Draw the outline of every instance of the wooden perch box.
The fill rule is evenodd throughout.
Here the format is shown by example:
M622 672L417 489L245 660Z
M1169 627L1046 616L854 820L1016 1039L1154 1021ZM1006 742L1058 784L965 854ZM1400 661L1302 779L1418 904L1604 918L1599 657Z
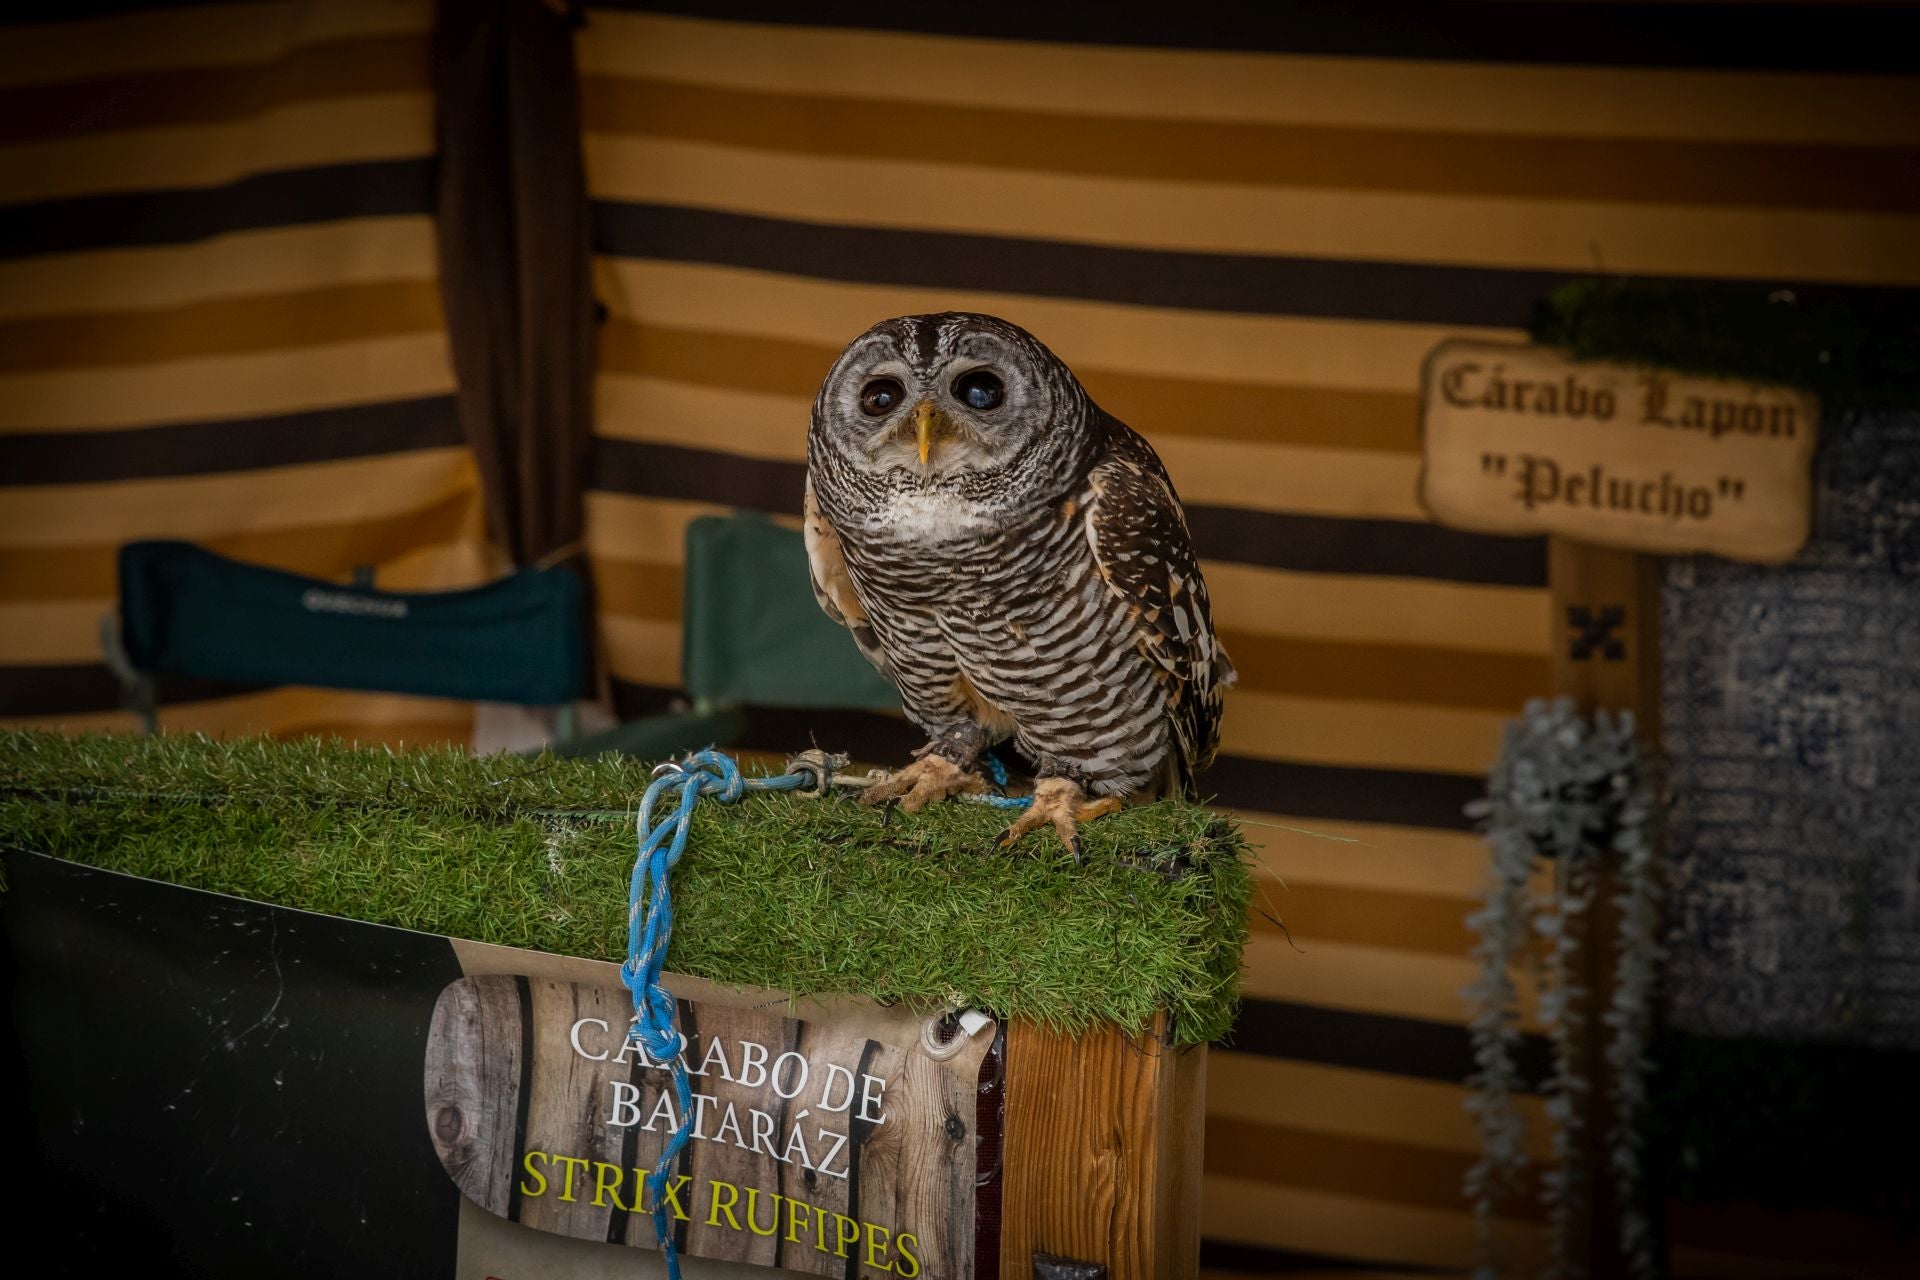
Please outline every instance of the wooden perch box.
M1052 1280L1035 1258L1054 1258L1100 1266L1113 1278L1190 1277L1198 1272L1206 1046L1175 1047L1157 1034L1133 1037L1109 1028L1070 1037L1015 1023L1008 1037L1005 1167L1007 1178L1001 1232L1001 1275Z
M70 1225L101 1262L125 1256L120 1242L84 1227L101 1212L138 1215L174 1241L185 1272L474 1276L633 1274L631 1250L657 1249L648 1172L681 1119L693 1130L658 1199L690 1276L812 1275L1172 1277L1196 1273L1205 1044L1231 1025L1249 879L1234 829L1200 808L1155 804L1089 826L1084 867L1037 837L1012 857L992 845L1004 816L959 803L911 818L787 795L704 803L673 883L677 917L669 963L691 1094L626 1037L632 999L621 983L634 814L647 772L632 762L474 759L457 752L386 753L325 744L0 735L0 846L7 852L4 906L29 1140L38 1218ZM88 1050L107 1042L141 1044L141 1063ZM180 1171L156 1187L152 1152Z

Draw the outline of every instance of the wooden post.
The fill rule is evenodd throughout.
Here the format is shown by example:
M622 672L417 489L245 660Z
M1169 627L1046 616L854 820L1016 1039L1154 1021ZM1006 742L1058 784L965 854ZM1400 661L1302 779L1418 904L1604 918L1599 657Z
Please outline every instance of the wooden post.
M1549 539L1549 578L1555 634L1554 669L1556 693L1574 698L1582 710L1633 710L1643 746L1658 746L1660 695L1659 622L1659 561L1655 557L1554 538ZM1586 1273L1597 1278L1624 1274L1619 1242L1620 1203L1608 1162L1608 1132L1612 1123L1602 1012L1609 1007L1618 957L1618 879L1610 865L1603 865L1596 876L1595 899L1579 944L1577 981L1589 994L1574 1007L1582 1032L1575 1040L1575 1057L1590 1089L1583 1115L1584 1139L1576 1154L1589 1195L1573 1221L1570 1257L1586 1261Z
M1200 1189L1204 1117L1205 1046L1177 1049L1163 1042L1163 1019L1146 1035L1131 1037L1109 1028L1070 1038L1024 1022L1010 1025L1006 1047L1004 1161L1000 1273L1004 1280L1025 1280L1048 1273L1119 1280L1190 1280L1198 1274ZM1054 1260L1037 1269L1036 1257Z
M1636 553L1594 546L1556 537L1549 539L1549 580L1557 639L1553 653L1556 692L1576 699L1583 709L1631 709L1639 719L1644 739L1657 734L1660 701L1659 622L1659 558Z

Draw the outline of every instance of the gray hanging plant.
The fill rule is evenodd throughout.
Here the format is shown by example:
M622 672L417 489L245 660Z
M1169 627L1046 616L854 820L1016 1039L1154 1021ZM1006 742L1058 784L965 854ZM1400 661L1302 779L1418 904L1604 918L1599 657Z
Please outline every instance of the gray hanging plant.
M1575 1160L1588 1088L1573 1053L1586 993L1576 982L1581 920L1594 904L1599 860L1615 859L1619 875L1619 959L1610 1006L1604 1013L1614 1126L1609 1136L1610 1163L1622 1203L1621 1246L1632 1275L1650 1280L1656 1273L1652 1235L1640 1199L1640 1140L1654 984L1661 955L1655 930L1660 888L1648 830L1653 808L1632 714L1581 716L1570 700L1533 701L1507 729L1486 796L1467 808L1484 829L1491 859L1485 904L1467 919L1478 936L1472 953L1481 971L1467 990L1474 1064L1467 1107L1481 1130L1481 1153L1464 1187L1474 1206L1481 1250L1475 1274L1488 1280L1507 1272L1493 1229L1497 1202L1523 1191L1529 1169L1524 1121L1515 1100L1522 1087L1515 1058L1521 1040L1519 999L1512 975L1536 935L1546 946L1537 1013L1554 1050L1554 1076L1547 1088L1546 1111L1554 1123L1551 1163L1539 1177L1554 1242L1547 1275L1573 1280L1585 1272L1568 1244L1574 1211L1588 1194ZM1544 859L1560 864L1550 888L1534 885Z

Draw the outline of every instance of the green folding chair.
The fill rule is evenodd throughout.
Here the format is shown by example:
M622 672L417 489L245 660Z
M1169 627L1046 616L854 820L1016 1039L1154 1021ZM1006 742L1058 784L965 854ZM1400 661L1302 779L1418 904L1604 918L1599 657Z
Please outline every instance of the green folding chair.
M862 657L849 632L826 617L813 597L802 535L756 514L696 518L686 529L682 680L691 703L690 710L644 718L555 747L560 754L574 756L617 752L647 760L670 759L703 747L736 744L745 729L744 706L818 709L899 710L898 692Z

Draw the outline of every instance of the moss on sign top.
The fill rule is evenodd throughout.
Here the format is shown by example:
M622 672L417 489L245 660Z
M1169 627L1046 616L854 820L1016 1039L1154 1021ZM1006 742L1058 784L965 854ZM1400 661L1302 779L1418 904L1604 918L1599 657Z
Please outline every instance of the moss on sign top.
M848 992L924 1005L964 1004L1073 1031L1104 1021L1138 1029L1166 1008L1182 1044L1217 1039L1231 1026L1251 881L1238 833L1226 819L1199 807L1163 801L1085 825L1086 864L1076 867L1049 832L1036 833L1011 852L993 847L1008 814L985 806L950 802L912 816L862 808L849 800L764 792L730 805L703 799L673 885L676 916L668 968L716 980L815 994ZM451 748L393 752L318 741L216 741L199 736L71 738L17 731L0 735L0 845L275 904L499 944L615 961L624 957L628 881L637 850L633 818L649 772L633 760L478 757Z
M1920 408L1920 295L1911 290L1844 289L1798 292L1742 283L1698 284L1608 278L1576 281L1561 287L1538 309L1530 329L1535 342L1567 348L1576 358L1614 360L1724 378L1789 384L1816 392L1829 421L1857 411Z

